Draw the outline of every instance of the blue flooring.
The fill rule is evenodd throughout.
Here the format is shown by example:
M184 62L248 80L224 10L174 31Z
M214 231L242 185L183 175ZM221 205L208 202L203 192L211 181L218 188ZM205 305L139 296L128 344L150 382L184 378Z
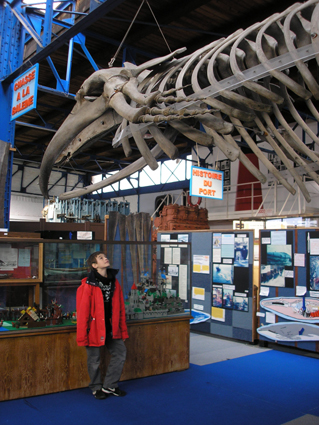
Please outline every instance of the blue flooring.
M0 424L21 425L98 425L102 424L131 425L181 425L213 424L224 425L280 425L307 414L319 416L319 399L317 389L319 378L318 359L274 350L203 366L191 365L189 370L122 382L119 386L128 392L127 396L122 398L109 397L105 400L95 400L88 388L0 403Z

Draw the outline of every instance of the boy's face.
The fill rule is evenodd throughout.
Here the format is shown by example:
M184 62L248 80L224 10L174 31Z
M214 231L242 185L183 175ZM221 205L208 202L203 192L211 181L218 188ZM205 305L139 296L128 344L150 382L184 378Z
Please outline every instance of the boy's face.
M102 254L98 254L98 255L96 258L96 262L92 264L93 267L98 270L99 269L104 269L108 267L109 267L110 264L109 261L105 255L105 254L100 253Z

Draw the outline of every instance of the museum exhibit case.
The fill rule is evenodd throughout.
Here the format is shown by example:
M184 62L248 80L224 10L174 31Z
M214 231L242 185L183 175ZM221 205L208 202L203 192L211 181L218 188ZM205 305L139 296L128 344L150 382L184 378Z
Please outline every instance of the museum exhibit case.
M117 277L123 291L129 335L126 345L128 350L127 359L121 379L126 380L189 368L190 297L191 287L190 258L190 244L184 242L183 246L153 242L112 242L85 240L50 240L30 241L1 239L0 248L1 260L8 265L1 267L0 328L0 399L5 400L84 387L89 383L86 367L86 351L76 345L76 292L82 279L86 277L88 272L86 261L90 254L96 251L105 251L111 267L118 270ZM182 273L180 278L176 278L176 268L164 266L164 256L172 255L176 257L179 249ZM103 374L110 359L106 351L100 366ZM29 291L25 295L24 284ZM30 290L36 286L37 290Z
M26 306L33 305L34 302L40 303L40 286L43 276L43 244L35 240L22 240L20 239L5 243L0 242L0 322L6 318L13 319L18 315L18 306Z

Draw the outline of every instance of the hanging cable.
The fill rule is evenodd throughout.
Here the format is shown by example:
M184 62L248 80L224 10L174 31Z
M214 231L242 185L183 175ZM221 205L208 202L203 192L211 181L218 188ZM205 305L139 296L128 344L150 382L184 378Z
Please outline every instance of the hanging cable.
M145 0L143 0L132 21L125 35L116 52L113 58L112 58L108 64L109 67L111 68L113 65L125 41L129 32L135 21L145 1ZM172 52L166 39L162 31L153 11L148 1L146 0L147 4L154 19L163 38L170 53Z
M152 14L155 21L162 36L165 42L170 53L171 53L171 50L165 37L155 16L155 14L154 14L152 9L148 1L146 0L146 2Z
M146 0L143 0L130 25L125 35L116 52L113 58L112 58L108 64L108 66L111 68L113 66L114 62L116 59L128 34L138 15L145 1Z
M200 167L200 163L198 149L198 145L196 141L196 147L197 159L198 167Z

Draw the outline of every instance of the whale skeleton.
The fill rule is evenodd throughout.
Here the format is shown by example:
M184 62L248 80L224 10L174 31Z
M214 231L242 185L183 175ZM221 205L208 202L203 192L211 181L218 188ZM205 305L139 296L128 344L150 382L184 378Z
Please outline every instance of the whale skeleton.
M187 50L183 48L163 57L154 59L138 66L126 62L123 68L112 68L98 70L85 80L76 94L76 104L47 147L41 165L39 179L40 189L45 198L49 198L48 185L52 167L69 160L87 145L102 137L111 130L116 130L113 147L122 146L126 158L132 154L131 141L137 146L141 154L140 158L115 174L97 183L59 195L60 200L82 196L124 179L147 165L153 170L158 167L156 159L164 152L171 159L178 158L178 150L174 143L179 133L202 146L216 146L231 161L239 160L257 180L264 183L268 180L249 159L235 140L236 135L240 137L268 170L293 196L297 190L284 178L258 146L255 135L262 141L268 142L297 184L306 201L310 203L311 197L296 166L319 185L319 176L315 171L319 161L318 154L307 146L292 129L282 111L287 111L315 144L319 144L319 139L293 104L302 101L312 119L319 122L319 113L316 104L319 99L319 87L317 79L319 60L319 1L310 0L304 3L296 3L283 12L275 14L245 30L239 30L228 37L217 40L189 55L180 57ZM157 145L150 151L144 136L148 131Z

